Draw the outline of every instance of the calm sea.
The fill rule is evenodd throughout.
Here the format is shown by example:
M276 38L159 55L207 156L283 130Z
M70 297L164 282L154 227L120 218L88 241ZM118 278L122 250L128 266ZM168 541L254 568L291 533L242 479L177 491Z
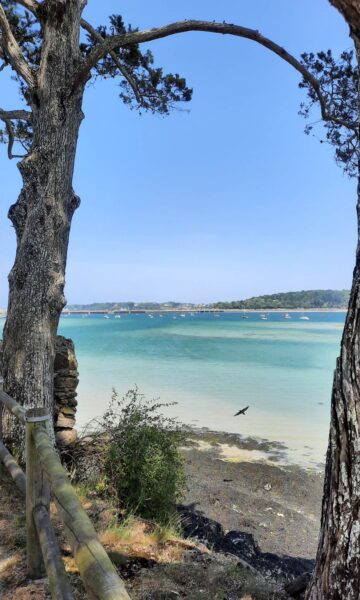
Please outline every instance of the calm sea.
M188 424L284 442L289 448L289 457L303 464L314 464L323 460L327 442L332 377L345 317L344 313L306 313L310 320L301 320L302 313L290 313L292 319L284 319L279 313L269 313L268 320L262 320L259 313L248 313L248 319L243 319L241 314L199 314L183 317L164 314L160 317L154 313L153 319L146 315L122 315L120 319L91 316L85 318L74 316L61 318L60 333L73 339L76 345L80 372L78 422L80 426L105 411L114 388L122 395L136 384L141 392L151 397L158 397L164 402L178 402L170 411ZM251 406L245 416L233 417L236 411L247 405Z

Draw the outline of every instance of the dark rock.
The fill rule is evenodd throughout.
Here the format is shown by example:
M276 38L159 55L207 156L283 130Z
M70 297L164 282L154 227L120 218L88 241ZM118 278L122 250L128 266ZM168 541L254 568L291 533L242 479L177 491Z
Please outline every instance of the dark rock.
M181 597L180 593L174 590L154 590L152 593L152 600L177 600Z
M58 374L56 374L54 380L54 385L55 389L62 390L75 390L80 380L76 377L64 376L58 376Z
M73 398L69 398L67 402L70 407L72 407L76 408L78 404L78 403L75 397Z
M63 406L64 400L68 399L72 399L77 397L77 393L76 391L66 390L62 390L56 389L56 400L61 403L59 404Z
M215 545L218 540L224 536L224 530L220 523L201 515L201 513L183 505L178 505L178 511L182 518L182 529L184 536L198 539L199 541L206 542L211 545Z
M244 532L234 531L229 531L224 537L221 541L220 546L226 551L234 554L237 556L241 556L242 559L250 563L254 559L260 554L260 550L252 534Z
M311 574L309 573L304 573L297 577L292 581L284 586L286 593L293 598L298 598L305 592L307 587L310 580Z
M127 560L123 563L118 562L117 567L122 577L126 578L125 579L134 577L143 569L149 569L154 567L158 564L155 560L142 557L127 557Z
M207 517L195 509L193 505L188 506L178 505L178 511L182 518L182 532L185 537L191 537L211 547L213 551L232 554L265 577L280 581L285 580L291 581L299 576L312 571L316 561L295 557L278 555L270 553L262 553L252 534L236 531L225 532L221 524Z

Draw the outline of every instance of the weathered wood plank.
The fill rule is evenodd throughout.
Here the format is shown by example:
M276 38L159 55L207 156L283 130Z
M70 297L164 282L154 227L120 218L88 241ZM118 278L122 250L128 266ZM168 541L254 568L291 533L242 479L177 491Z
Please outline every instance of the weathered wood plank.
M25 418L26 410L12 398L2 390L0 390L0 402L13 414L23 423L25 423Z
M47 435L45 428L45 420L37 423L32 420L39 419L49 418L48 408L34 409L29 409L26 413L26 515L27 549L27 562L30 577L34 579L40 578L45 575L45 567L38 534L34 518L34 509L38 507L44 507L48 512L50 504L50 491L49 484L40 463L32 433L35 426L36 426Z
M37 506L34 510L33 515L37 531L42 552L49 583L52 600L75 600L66 574L63 562L61 558L54 531L50 519L48 511L42 506Z
M45 430L35 424L32 431L33 436L42 467L46 474L50 483L52 494L69 538L75 560L86 588L90 600L129 600L129 596L113 565L99 541L91 521L85 512L70 482L54 448Z
M18 464L15 459L7 449L1 441L0 444L0 458L2 462L5 466L9 472L11 476L21 493L25 495L26 491L26 477L24 473Z

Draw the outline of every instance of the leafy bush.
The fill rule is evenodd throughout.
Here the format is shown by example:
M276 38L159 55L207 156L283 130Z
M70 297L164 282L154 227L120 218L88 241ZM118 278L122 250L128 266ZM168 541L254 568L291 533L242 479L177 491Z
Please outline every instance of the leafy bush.
M144 517L162 523L167 522L173 512L176 501L180 497L184 484L183 460L178 447L184 442L185 437L182 429L177 421L161 414L160 409L170 405L148 400L135 388L120 399L114 390L109 408L103 417L102 426L107 433L108 441L105 462L105 471L109 483L114 489L120 502L129 510Z

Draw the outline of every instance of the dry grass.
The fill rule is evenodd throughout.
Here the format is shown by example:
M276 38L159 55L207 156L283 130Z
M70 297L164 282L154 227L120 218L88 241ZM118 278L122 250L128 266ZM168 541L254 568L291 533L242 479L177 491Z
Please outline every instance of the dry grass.
M171 523L166 528L130 515L123 517L109 499L99 497L94 491L82 489L80 495L82 503L94 525L104 546L124 580L132 600L160 600L166 598L186 598L190 600L205 598L212 600L279 600L284 597L263 581L259 581L238 566L236 558L213 554L203 546L180 538L178 523ZM24 499L16 493L13 481L5 479L1 484L0 517L0 600L50 600L46 579L35 582L28 580L24 542ZM76 600L85 600L87 596L82 585L75 562L71 556L55 507L51 505L51 515L64 562Z
M44 600L49 598L46 582L42 580L37 583L29 582L27 578L27 573L25 547L26 543L25 532L25 505L23 497L19 494L12 480L4 474L1 484L0 536L0 590L1 600L26 600L31 599Z
M185 553L197 545L182 539L178 536L170 529L162 528L155 524L131 516L117 527L108 528L100 533L100 540L107 550L111 552L115 551L129 558L133 557L153 560L159 563L163 563L182 562Z

